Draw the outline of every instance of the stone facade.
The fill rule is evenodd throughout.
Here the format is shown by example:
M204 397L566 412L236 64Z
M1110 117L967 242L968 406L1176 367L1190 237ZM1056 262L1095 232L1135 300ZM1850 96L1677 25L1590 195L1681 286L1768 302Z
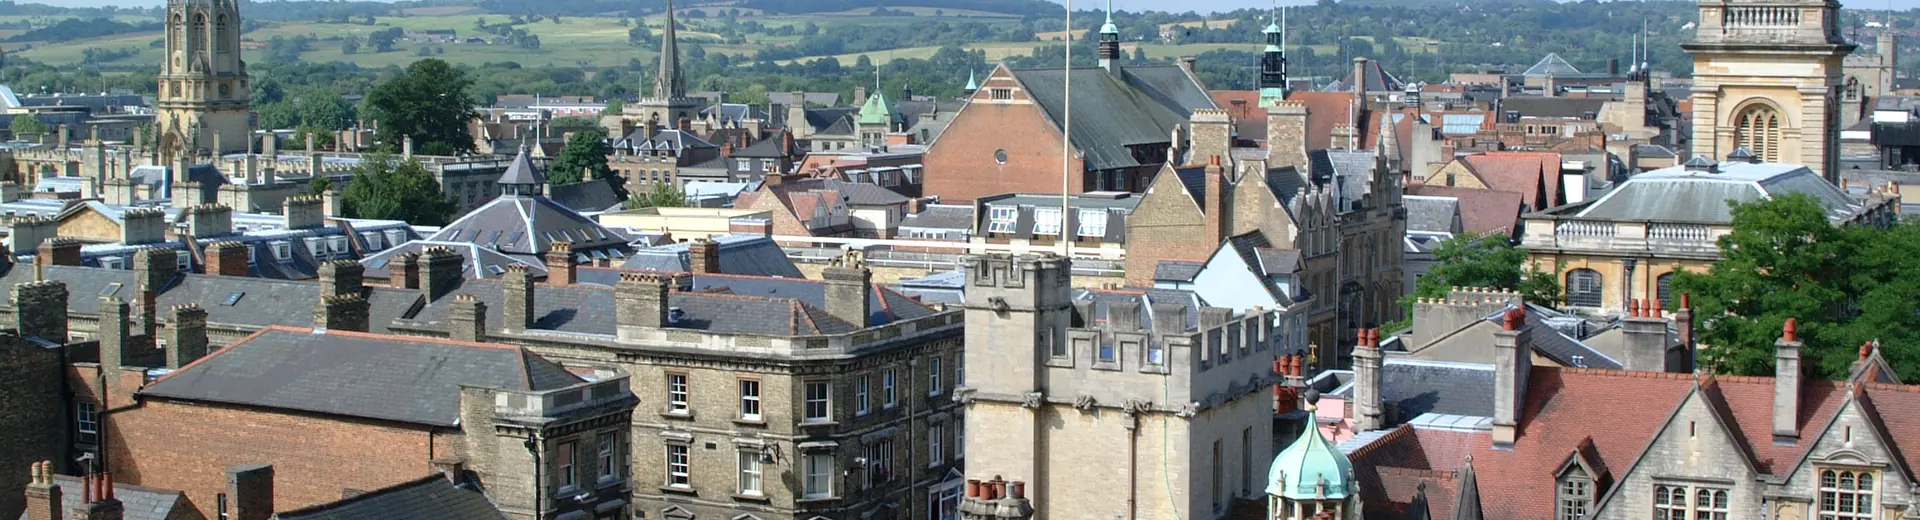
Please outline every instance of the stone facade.
M1761 7L1730 0L1702 0L1699 7L1699 24L1695 38L1682 47L1694 57L1692 154L1722 160L1743 146L1765 161L1804 164L1831 179L1837 178L1839 151L1839 106L1845 85L1842 61L1856 47L1841 38L1838 3L1815 0L1795 0Z
M227 0L207 1L172 0L167 7L165 55L160 74L156 107L160 114L155 126L161 134L161 148L169 153L208 154L217 155L250 150L249 140L252 127L249 78L242 56L241 36L243 25L236 2Z
M1152 324L1140 323L1140 303L1106 302L1107 321L1095 325L1092 304L1071 301L1067 263L1058 257L996 256L969 257L966 304L968 380L957 396L966 405L968 473L971 478L1024 480L1039 518L1205 518L1221 516L1234 498L1256 497L1272 453L1272 356L1265 312L1231 317L1229 309L1201 308L1198 329L1187 328L1187 306L1154 304Z

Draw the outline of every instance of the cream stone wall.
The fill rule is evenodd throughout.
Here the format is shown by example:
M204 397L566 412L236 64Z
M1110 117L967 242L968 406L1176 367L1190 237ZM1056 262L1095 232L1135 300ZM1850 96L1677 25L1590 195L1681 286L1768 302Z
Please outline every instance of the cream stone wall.
M1778 155L1773 162L1805 165L1822 174L1831 171L1837 160L1837 90L1842 83L1841 56L1810 55L1786 53L1744 54L1720 52L1695 53L1694 114L1693 153L1722 160L1736 148L1735 116L1741 111L1757 103L1770 104L1782 117Z

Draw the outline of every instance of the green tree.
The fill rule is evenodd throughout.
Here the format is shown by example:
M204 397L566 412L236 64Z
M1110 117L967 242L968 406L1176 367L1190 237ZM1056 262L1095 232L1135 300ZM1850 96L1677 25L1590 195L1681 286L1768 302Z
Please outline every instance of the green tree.
M456 208L453 201L442 193L441 187L428 170L416 160L397 161L389 154L383 152L365 156L341 195L346 215L357 218L399 220L418 225L437 226L450 222Z
M687 195L683 190L669 183L654 182L646 193L628 199L625 204L625 209L636 209L654 207L687 207Z
M606 107L602 112L602 116L613 115L618 115L622 113L624 109L624 104L623 100L616 98L608 100Z
M326 85L308 85L293 90L287 98L298 120L298 126L334 130L346 129L353 124L355 117L355 109L338 90Z
M369 115L380 124L377 136L380 143L394 149L400 149L404 137L413 137L415 149L423 153L449 155L474 152L474 143L467 124L473 117L474 100L467 90L474 83L460 70L439 59L431 58L417 61L408 67L405 74L372 89L367 95L364 103Z
M1772 375L1776 342L1787 319L1795 319L1809 373L1832 379L1845 378L1858 346L1874 339L1895 345L1911 345L1920 335L1920 224L1905 222L1889 228L1831 225L1824 206L1804 195L1790 195L1734 207L1732 232L1718 240L1722 258L1704 273L1676 272L1670 290L1689 296L1699 323L1698 332L1700 366L1723 374ZM1896 348L1881 351L1902 378L1920 377L1920 349Z
M322 195L333 188L331 180L327 175L316 175L311 178L306 194L315 196Z
M342 44L341 50L344 55L354 55L359 51L360 45L360 39L356 36L348 36Z
M31 134L44 134L49 132L49 127L44 123L40 121L32 114L24 114L14 118L11 122L10 127L11 131L16 138L20 136Z
M568 138L566 144L547 170L547 181L553 185L571 184L588 180L585 174L591 173L591 179L608 183L620 198L627 198L624 183L609 167L606 158L611 152L604 132L596 127L573 132Z
M1413 293L1401 298L1399 303L1406 311L1403 315L1410 317L1413 303L1417 299L1446 297L1452 287L1478 287L1511 290L1519 293L1530 303L1551 306L1557 304L1561 296L1557 276L1529 265L1527 251L1515 246L1505 233L1486 235L1463 234L1444 240L1435 250L1437 265L1419 278ZM1382 328L1396 331L1405 328L1411 322L1403 320Z

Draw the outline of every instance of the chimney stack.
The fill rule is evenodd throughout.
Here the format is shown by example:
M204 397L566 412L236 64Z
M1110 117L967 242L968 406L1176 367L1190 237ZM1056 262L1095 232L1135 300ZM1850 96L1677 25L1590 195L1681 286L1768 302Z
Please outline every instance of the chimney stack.
M1187 159L1189 163L1203 161L1210 165L1215 163L1214 156L1228 157L1233 144L1232 130L1233 118L1226 110L1216 109L1201 109L1193 111L1189 121L1190 134Z
M1268 120L1267 128L1268 164L1269 168L1293 167L1304 171L1309 165L1307 146L1309 112L1304 103L1296 100L1282 100L1267 108Z
M166 353L167 367L176 370L206 355L209 345L207 330L207 311L195 303L173 306L173 322L170 329L171 337L168 342Z
M227 520L269 520L274 514L274 468L269 464L248 464L232 467L227 470L228 480L226 494L230 511Z
M397 289L420 289L420 254L412 251L404 251L396 254L390 265L388 274L390 286Z
M38 261L41 265L56 266L81 266L81 242L71 237L55 237L48 238L41 242L37 250Z
M285 228L289 230L300 230L318 228L324 225L324 202L319 197L304 195L287 198L283 203L283 216Z
M1634 371L1659 372L1672 372L1675 367L1670 365L1668 353L1667 327L1665 320L1659 317L1658 311L1650 300L1628 300L1628 314L1622 318L1623 346L1623 369Z
M205 249L205 255L206 263L203 268L204 272L209 275L242 277L250 275L249 258L250 245L237 241L222 241L209 244Z
M201 204L188 209L188 234L194 238L206 238L226 235L232 233L232 209L226 206L218 204Z
M1387 427L1382 392L1382 376L1384 356L1378 345L1379 329L1361 329L1358 334L1357 343L1353 353L1354 388L1353 392L1354 404L1353 428L1357 432L1377 430Z
M507 267L506 272L502 277L503 328L507 330L525 330L532 329L536 320L535 311L535 289L531 271L525 265L515 264Z
M619 338L624 340L636 338L647 330L662 328L669 324L668 290L669 278L649 273L622 273L614 289L617 332ZM830 292L828 298L833 298Z
M569 241L555 241L551 243L549 251L544 255L548 270L546 282L551 285L564 286L573 284L576 278L576 266Z
M690 271L697 274L721 274L719 259L720 251L720 245L711 239L703 238L695 238L689 244L689 263Z
M13 304L16 310L17 329L21 335L59 343L66 343L69 337L68 324L68 308L69 294L64 282L45 280L16 284L13 289Z
M131 309L125 301L111 297L106 297L99 314L97 330L99 357L99 364L103 372L109 373L125 365L125 360L129 357L137 357L137 353L131 351L133 347ZM116 379L112 376L107 376L108 381Z
M167 228L166 219L167 215L165 211L157 208L127 208L122 211L121 228L121 242L126 245L139 245L155 243L164 241Z
M85 520L122 520L124 516L124 506L115 496L115 491L111 473L105 471L86 476L84 486L88 489L82 507L81 518Z
M54 480L55 470L51 461L44 460L31 464L31 478L26 490L27 501L25 517L30 520L48 519L57 520L66 518L63 503L63 489Z
M864 261L864 251L850 248L843 252L842 257L833 260L821 273L825 283L826 312L859 328L866 328L870 316L871 274Z
M1518 420L1524 405L1531 365L1533 347L1525 323L1525 311L1523 306L1507 310L1502 319L1502 330L1495 333L1494 416L1492 424L1492 441L1496 448L1511 448L1518 435Z
M1675 315L1676 326L1680 352L1678 353L1684 358L1681 364L1681 372L1690 373L1694 372L1697 364L1697 352L1694 341L1694 320L1688 293L1681 293L1679 303Z
M1797 330L1797 319L1789 318L1784 323L1782 336L1776 343L1776 366L1772 428L1773 437L1776 442L1794 442L1798 437L1802 370L1801 365L1801 348L1803 344Z
M1355 57L1353 60L1353 68L1352 75L1354 84L1350 86L1358 101L1364 103L1366 91L1366 82L1368 59L1364 57Z
M486 305L471 294L459 294L454 296L450 313L448 334L451 340L476 343L486 341Z
M356 294L342 295L322 296L315 306L314 329L366 332L369 330L369 303L364 296Z
M354 260L335 260L322 263L319 268L318 274L323 296L348 295L361 295L365 287L364 282L364 266Z
M435 246L427 248L424 256L420 284L429 301L436 300L450 292L464 280L464 257L449 247L441 246Z
M1227 209L1225 175L1221 155L1210 155L1204 173L1204 216L1208 243L1216 247L1226 241L1227 236L1226 224L1232 217Z

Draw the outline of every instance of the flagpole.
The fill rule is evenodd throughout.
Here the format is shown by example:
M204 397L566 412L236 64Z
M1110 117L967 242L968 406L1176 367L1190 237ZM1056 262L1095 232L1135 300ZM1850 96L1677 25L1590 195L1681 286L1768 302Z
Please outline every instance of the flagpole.
M1066 8L1066 61L1063 67L1063 91L1064 107L1061 206L1059 237L1063 257L1071 259L1071 242L1066 225L1070 208L1070 181L1073 150L1070 139L1072 124L1071 82L1072 58L1072 0L1064 0Z

